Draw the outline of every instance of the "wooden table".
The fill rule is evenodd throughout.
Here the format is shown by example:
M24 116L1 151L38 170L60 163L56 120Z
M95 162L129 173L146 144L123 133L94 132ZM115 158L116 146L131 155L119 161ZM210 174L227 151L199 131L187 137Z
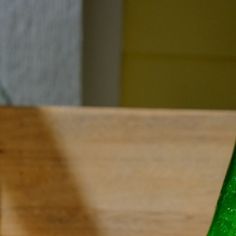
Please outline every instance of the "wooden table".
M1 236L112 236L201 236L206 235L222 183L232 152L236 134L236 112L147 110L68 108L0 108L1 207Z

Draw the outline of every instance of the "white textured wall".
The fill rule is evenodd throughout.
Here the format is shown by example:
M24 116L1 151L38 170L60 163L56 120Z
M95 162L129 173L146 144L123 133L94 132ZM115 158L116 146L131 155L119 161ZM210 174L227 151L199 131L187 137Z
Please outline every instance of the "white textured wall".
M6 92L14 104L19 105L38 105L42 104L53 105L76 105L80 104L80 52L82 25L81 19L82 5L82 0L0 0L0 81ZM0 97L0 102L4 100Z

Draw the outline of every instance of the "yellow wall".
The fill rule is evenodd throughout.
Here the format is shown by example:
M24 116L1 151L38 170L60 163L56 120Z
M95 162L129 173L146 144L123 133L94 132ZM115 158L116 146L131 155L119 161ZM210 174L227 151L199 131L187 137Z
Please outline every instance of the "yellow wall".
M236 0L227 0L223 1L217 0L124 0L124 41L123 64L122 97L122 106L192 108L213 108L236 109Z

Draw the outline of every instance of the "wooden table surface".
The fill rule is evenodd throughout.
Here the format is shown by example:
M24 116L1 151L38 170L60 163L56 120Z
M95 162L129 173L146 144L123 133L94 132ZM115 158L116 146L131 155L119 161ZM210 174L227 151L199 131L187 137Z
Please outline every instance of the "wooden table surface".
M204 236L207 232L222 183L232 152L236 134L236 112L204 111L150 110L67 108L0 108L1 209L1 236L8 236L152 236Z

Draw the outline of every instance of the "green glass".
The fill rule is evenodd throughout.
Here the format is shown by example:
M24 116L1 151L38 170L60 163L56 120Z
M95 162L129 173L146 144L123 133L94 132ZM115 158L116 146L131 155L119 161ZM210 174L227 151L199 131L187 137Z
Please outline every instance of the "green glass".
M234 150L234 151L224 182L219 199L217 205L215 214L213 219L212 224L208 233L208 236L236 236L236 144Z

